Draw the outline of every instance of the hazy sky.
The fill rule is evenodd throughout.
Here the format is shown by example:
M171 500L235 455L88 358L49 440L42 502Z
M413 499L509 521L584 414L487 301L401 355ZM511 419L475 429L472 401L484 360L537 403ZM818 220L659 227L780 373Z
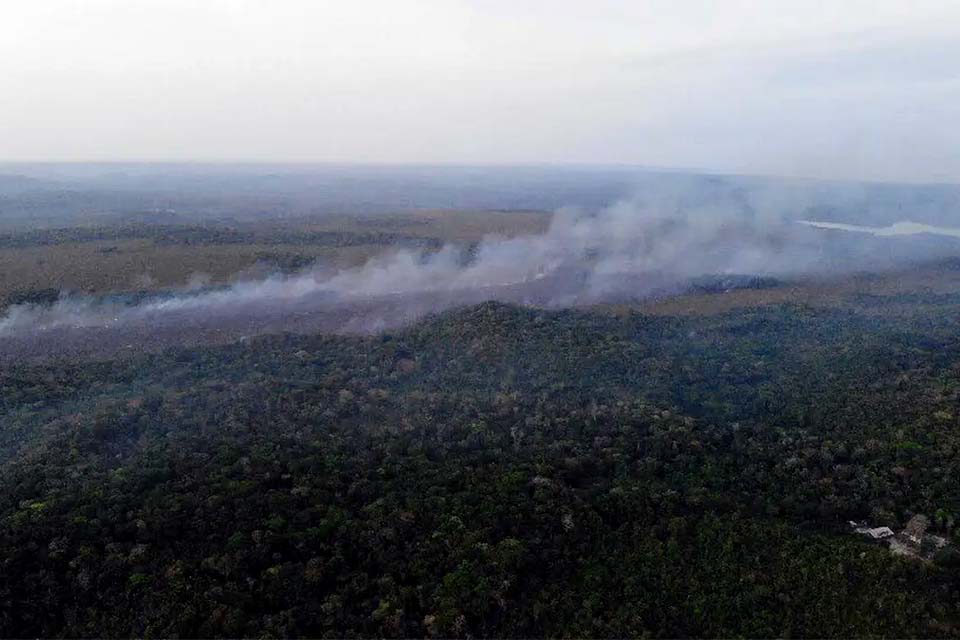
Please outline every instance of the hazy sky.
M751 0L530 0L4 0L0 17L0 160L213 160L500 163L625 163L809 176L960 181L960 5L957 0Z

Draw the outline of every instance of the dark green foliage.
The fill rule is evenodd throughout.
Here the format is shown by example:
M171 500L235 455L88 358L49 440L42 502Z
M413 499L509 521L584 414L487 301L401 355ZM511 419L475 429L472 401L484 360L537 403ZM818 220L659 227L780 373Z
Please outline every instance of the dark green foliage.
M133 361L24 367L0 372L3 465L0 469L0 636L757 636L957 636L960 577L952 550L930 563L901 558L846 532L847 518L900 526L916 513L929 514L938 535L951 536L960 505L957 311L941 300L902 316L778 307L707 318L616 317L575 311L545 312L490 303L435 318L405 332L368 338L275 336L226 347L171 351Z
M312 256L293 253L275 252L259 252L257 255L257 260L283 273L288 274L295 273L311 266L315 263L316 257Z
M60 290L51 288L44 288L42 289L23 289L14 291L6 296L5 300L0 305L0 309L7 306L23 304L44 305L50 305L56 302L60 296Z

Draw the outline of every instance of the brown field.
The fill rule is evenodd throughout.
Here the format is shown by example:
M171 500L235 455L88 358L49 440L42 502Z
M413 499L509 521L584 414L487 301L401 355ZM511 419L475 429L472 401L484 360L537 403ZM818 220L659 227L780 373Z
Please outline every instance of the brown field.
M152 240L135 238L0 249L0 305L12 294L31 290L54 289L92 293L103 293L178 288L197 282L216 284L228 283L240 277L263 276L276 269L264 257L284 257L316 260L319 265L331 268L358 266L391 248L382 244L361 244L342 246L299 244L159 244ZM380 232L423 237L443 242L475 243L487 235L513 236L546 231L551 214L534 212L437 212L359 217L337 216L256 223L243 228L253 231L331 232L365 234Z
M324 263L339 266L362 264L368 258L383 250L383 246L363 245L344 247L313 246L243 245L159 246L147 240L130 240L117 242L94 242L0 250L0 299L15 291L51 288L92 293L158 289L186 286L194 279L207 280L211 283L224 283L254 270L264 254L279 254L314 257Z

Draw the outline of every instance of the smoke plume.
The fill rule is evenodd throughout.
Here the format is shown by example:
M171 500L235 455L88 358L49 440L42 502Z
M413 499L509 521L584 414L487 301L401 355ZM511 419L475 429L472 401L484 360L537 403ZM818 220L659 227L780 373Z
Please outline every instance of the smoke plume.
M578 305L613 299L633 299L683 289L684 283L701 276L732 274L783 277L880 266L909 256L883 251L881 260L871 246L851 242L842 225L800 224L791 214L797 210L767 195L692 198L683 190L634 198L594 212L571 208L556 211L547 233L509 238L489 237L474 245L448 245L435 252L396 250L372 259L362 266L333 272L323 268L241 282L219 289L193 287L133 304L103 298L64 296L53 304L12 306L0 320L0 337L90 329L107 330L215 330L234 335L285 330L371 331L408 322L431 311L492 299L548 306Z

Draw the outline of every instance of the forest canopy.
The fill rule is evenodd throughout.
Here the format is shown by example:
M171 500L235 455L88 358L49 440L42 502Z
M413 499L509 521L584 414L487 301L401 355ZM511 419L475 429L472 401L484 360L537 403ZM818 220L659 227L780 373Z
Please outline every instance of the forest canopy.
M218 347L182 348L125 360L20 365L1 371L2 451L0 633L7 636L344 636L610 636L957 635L960 585L956 555L948 550L928 560L899 556L849 531L848 520L901 529L918 513L927 516L931 533L950 538L960 509L958 490L958 303L953 296L919 295L866 299L858 306L828 309L794 304L741 309L714 316L652 316L635 312L549 311L490 303L438 315L404 331L367 337L279 335Z

